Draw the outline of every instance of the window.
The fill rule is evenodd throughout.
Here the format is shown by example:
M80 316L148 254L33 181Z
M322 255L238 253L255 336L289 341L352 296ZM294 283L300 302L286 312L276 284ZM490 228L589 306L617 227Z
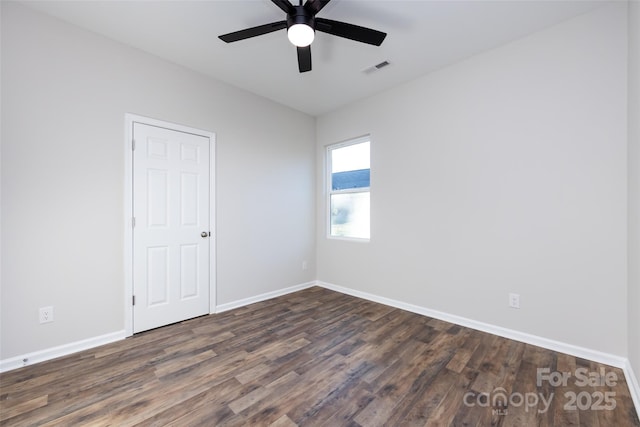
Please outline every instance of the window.
M328 179L329 237L363 239L369 240L370 236L370 139L366 137L330 146L327 151Z

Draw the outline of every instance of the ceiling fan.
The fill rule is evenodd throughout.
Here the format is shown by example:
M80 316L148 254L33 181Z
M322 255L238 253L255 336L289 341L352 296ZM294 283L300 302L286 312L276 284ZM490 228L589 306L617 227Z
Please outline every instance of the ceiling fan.
M386 37L386 33L352 24L315 17L330 0L307 0L304 4L299 0L299 5L295 6L288 0L270 0L286 13L286 20L253 27L219 36L220 39L228 43L234 42L258 36L286 28L288 33L288 38L297 48L298 63L300 73L312 70L310 45L313 41L316 30L337 36L372 45L380 46Z

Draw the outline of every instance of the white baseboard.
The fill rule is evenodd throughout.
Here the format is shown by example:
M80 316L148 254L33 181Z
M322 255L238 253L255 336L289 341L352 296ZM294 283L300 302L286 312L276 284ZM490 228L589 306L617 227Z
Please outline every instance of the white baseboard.
M14 357L4 360L0 360L0 372L4 372L12 370L64 356L124 339L127 337L126 330L116 332L79 341ZM291 293L317 285L317 281L310 282L236 301L229 303L217 306L215 312L218 313L273 298Z
M638 415L640 418L640 385L638 379L639 378L634 371L630 363L627 359L624 370L626 381Z
M489 324L388 298L320 281L313 281L216 306L215 313L219 313L288 294L315 286L319 286L331 290L437 319L533 345L579 357L623 369L636 410L640 415L640 385L631 365L627 358L545 338L498 326ZM126 330L116 332L19 356L4 360L0 360L0 373L37 363L118 341L126 338Z
M628 359L623 357L554 340L494 325L481 322L466 318L387 298L341 286L319 281L316 285L338 292L386 305L473 329L548 349L619 368L623 370L627 384L637 412L640 416L640 388L637 377L634 372Z
M97 347L102 345L107 344L124 339L126 335L124 330L115 332L67 344L29 353L4 360L0 360L0 372L4 372L41 362L72 354L81 351Z
M239 300L219 305L216 308L215 313L219 313L242 307L248 305L281 296L319 285L317 281L313 281L274 291Z
M344 287L323 282L318 282L318 286L346 294L376 302L408 311L488 333L530 344L608 365L624 369L627 363L627 359L623 357L573 345L526 333L466 318L411 304Z

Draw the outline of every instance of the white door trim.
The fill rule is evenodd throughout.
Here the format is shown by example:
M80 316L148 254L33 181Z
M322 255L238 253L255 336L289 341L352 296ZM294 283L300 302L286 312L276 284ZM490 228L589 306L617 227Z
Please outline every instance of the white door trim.
M133 230L132 226L133 210L133 158L132 154L133 124L138 123L194 134L209 138L210 144L210 210L210 222L211 236L209 240L210 250L210 280L209 284L210 290L209 313L215 312L216 304L216 243L217 231L215 219L215 171L216 135L212 132L154 119L129 113L125 113L125 135L124 206L124 310L125 336L133 336Z

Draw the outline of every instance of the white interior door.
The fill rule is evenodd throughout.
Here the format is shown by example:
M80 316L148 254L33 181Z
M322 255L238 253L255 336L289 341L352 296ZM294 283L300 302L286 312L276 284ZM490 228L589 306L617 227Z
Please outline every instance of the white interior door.
M133 235L133 333L173 323L209 313L210 249L210 188L210 139L204 136L133 122L133 139L135 143L133 154L133 214L134 218Z

